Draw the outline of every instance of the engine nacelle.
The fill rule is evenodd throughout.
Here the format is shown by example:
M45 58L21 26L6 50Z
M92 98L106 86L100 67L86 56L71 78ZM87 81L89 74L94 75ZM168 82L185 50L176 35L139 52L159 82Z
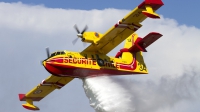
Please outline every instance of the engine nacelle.
M83 43L84 42L95 44L99 44L96 42L104 35L96 32L84 32L82 39Z

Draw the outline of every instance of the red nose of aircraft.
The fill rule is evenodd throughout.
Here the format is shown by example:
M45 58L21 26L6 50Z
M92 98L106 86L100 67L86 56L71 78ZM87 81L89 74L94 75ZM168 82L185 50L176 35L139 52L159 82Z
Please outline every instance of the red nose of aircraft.
M47 59L49 60L44 60L42 63L45 69L50 73L54 75L58 75L62 74L61 68L60 70L58 66L59 66L59 65L56 60L57 59Z
M43 66L46 67L46 62L45 59L42 63Z

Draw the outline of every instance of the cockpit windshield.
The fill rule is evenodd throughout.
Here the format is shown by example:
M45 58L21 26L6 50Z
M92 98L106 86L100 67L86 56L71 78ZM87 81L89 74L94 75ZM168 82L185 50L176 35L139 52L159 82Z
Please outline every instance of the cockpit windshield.
M63 51L58 51L53 53L49 56L52 57L58 55L64 55L66 53Z

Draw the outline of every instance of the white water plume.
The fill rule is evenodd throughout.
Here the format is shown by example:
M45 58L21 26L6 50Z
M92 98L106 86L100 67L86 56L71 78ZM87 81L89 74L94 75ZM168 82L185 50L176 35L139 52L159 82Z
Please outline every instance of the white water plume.
M173 107L177 107L177 105L182 106L187 102L194 102L199 100L200 92L200 78L197 72L189 72L191 73L186 73L176 78L164 77L160 78L158 82L152 80L144 81L137 81L132 79L128 80L121 77L112 77L104 76L100 77L88 78L83 80L83 86L85 90L86 96L89 98L90 104L97 112L171 112L173 109Z
M126 88L123 88L121 84L114 82L116 81L111 79L113 78L105 77L97 77L93 78L88 78L84 80L83 79L85 92L90 101L90 105L97 111L95 112L132 112L135 110L133 102L133 94L132 96L128 90L127 92Z

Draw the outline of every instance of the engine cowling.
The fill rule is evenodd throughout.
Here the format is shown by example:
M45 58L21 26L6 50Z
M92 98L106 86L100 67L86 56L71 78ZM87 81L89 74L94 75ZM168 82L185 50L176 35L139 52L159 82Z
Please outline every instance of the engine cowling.
M98 44L97 41L104 35L97 32L84 32L82 39L82 41L87 43Z

